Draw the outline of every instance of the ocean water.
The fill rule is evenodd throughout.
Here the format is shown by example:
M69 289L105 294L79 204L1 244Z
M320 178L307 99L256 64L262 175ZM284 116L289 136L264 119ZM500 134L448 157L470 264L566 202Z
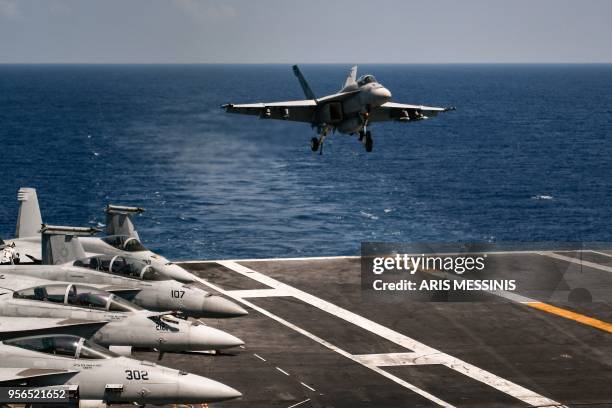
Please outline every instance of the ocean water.
M368 155L354 137L337 134L327 140L323 156L311 153L308 142L315 132L308 125L227 114L218 106L226 102L272 101L304 98L289 65L0 65L0 237L13 237L17 211L16 193L20 186L37 187L45 223L81 225L104 223L103 207L108 202L146 207L147 212L135 220L145 245L173 259L272 257L358 254L360 241L435 242L566 241L612 241L612 65L361 65L360 73L370 72L391 91L396 102L457 106L457 110L420 123L386 123L372 126L375 150ZM301 68L318 97L338 90L345 78L349 65L306 65Z

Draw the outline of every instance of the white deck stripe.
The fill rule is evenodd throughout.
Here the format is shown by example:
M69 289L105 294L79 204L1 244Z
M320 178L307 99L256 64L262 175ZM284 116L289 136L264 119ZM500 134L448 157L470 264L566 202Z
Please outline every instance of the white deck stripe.
M612 257L612 254L598 251L594 250L589 250L589 252L590 252L601 255L609 257Z
M362 328L424 356L436 355L437 362L469 377L484 383L502 392L533 406L563 406L552 399L547 398L519 385L504 379L468 363L428 346L402 334L324 300L276 280L268 276L248 268L233 261L218 261L219 264L267 285L273 288L281 289L288 292L293 296L307 303L356 325Z
M277 289L254 289L250 290L231 290L226 292L242 298L265 297L292 296L290 294Z
M224 294L245 305L299 333L322 345L327 348L336 352L341 355L362 365L362 363L351 354L305 330L258 306L248 301L223 290L223 289L203 279L197 278L201 283L208 286L219 293ZM449 408L454 408L454 406L417 387L412 384L407 382L396 376L375 366L363 365L366 367L408 389L441 406Z
M288 407L286 408L293 408L303 404L311 400L309 399L311 398L309 398L305 400L295 404Z
M312 391L315 392L316 390L303 382L300 382L300 384Z
M308 257L264 258L227 259L215 260L177 260L172 262L179 264L192 264L213 263L217 263L229 261L236 262L256 262L285 261L328 260L351 259L360 259L361 255L350 255L346 256L320 256ZM504 255L507 254L541 254L543 250L510 250L506 251L483 251L447 252L435 252L435 254L440 256L449 255L465 255L469 253L478 254ZM407 253L408 256L415 256L422 255L422 253Z
M262 361L266 362L265 361L267 360L257 354L253 354L253 355Z
M291 261L314 260L324 260L347 259L356 259L360 258L360 255L352 255L350 256L330 256L308 257L299 257L277 258L252 258L224 260L196 260L174 261L174 263L182 264L209 263L217 263L221 261L249 262L260 261Z
M276 369L287 376L290 376L290 374L284 370L278 367L275 367Z
M591 262L583 260L576 258L569 257L551 252L542 252L542 254L549 257L558 259L566 261L572 263L578 264L589 267L594 269L598 269L607 272L612 273L612 267L610 267Z
M375 354L355 355L355 358L359 359L364 365L387 366L395 366L414 365L419 364L417 359L422 356L418 353L409 352L407 353L393 353ZM432 364L434 363L428 362L424 364Z

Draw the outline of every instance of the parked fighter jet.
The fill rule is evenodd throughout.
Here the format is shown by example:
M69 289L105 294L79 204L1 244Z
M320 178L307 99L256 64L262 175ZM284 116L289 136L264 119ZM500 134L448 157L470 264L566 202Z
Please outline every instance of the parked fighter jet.
M188 404L221 401L241 397L240 393L231 387L207 378L168 368L145 361L139 361L120 356L92 342L79 337L66 335L48 335L17 338L0 342L0 386L37 386L68 385L78 386L78 393L82 401L98 402L99 406L116 403L159 404L183 403Z
M152 312L145 310L134 304L113 294L94 287L64 282L51 282L46 280L13 275L9 273L2 273L0 277L0 315L18 317L40 317L74 319L109 322L94 333L92 339L100 344L111 347L119 347L126 353L131 352L131 347L158 349L160 353L171 352L218 350L240 346L244 343L239 339L229 334L196 321L191 322L178 319L166 313Z
M80 243L83 235L88 235L95 229L68 227L46 226L41 229L42 252L41 256L43 265L31 264L7 265L0 267L0 271L10 272L17 275L79 283L114 285L134 289L117 294L149 310L160 311L177 311L188 317L224 318L243 316L249 313L235 303L220 296L209 293L196 284L185 284L168 278L154 266L148 262L128 256L116 255L100 255L87 257Z
M111 235L100 238L96 237L82 237L82 244L85 251L90 254L125 255L149 261L164 275L181 282L195 282L195 277L184 269L160 255L154 253L146 248L139 240L137 235L121 235ZM18 198L20 205L15 236L9 243L15 243L21 255L20 262L41 262L40 231L42 219L35 188L24 188L19 189ZM121 218L121 214L118 210L111 216Z
M312 127L318 129L319 136L311 138L311 149L322 153L323 143L330 131L353 135L358 133L359 141L363 141L367 152L371 152L373 148L373 140L368 127L371 123L394 120L404 122L409 122L422 120L453 109L452 107L446 108L404 104L391 102L391 92L378 82L373 75L364 75L357 79L357 66L352 67L343 87L336 93L321 98L317 98L296 64L293 69L307 99L291 101L266 103L237 104L229 103L221 106L228 112L259 116L263 119L277 119L310 123Z

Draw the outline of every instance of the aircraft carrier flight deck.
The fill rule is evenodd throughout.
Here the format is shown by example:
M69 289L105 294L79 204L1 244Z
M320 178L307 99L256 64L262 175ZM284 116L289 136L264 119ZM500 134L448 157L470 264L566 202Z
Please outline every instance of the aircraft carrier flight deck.
M246 346L214 357L204 354L165 354L161 364L214 378L242 391L242 399L209 405L216 407L377 407L381 408L446 406L465 407L517 406L558 407L612 407L612 310L607 302L568 302L566 297L579 277L580 293L609 293L612 286L612 250L532 251L490 254L498 268L543 276L563 270L557 298L500 297L486 292L468 302L398 302L382 297L377 299L365 298L361 289L359 257L332 257L256 260L188 261L179 264L201 278L204 284L238 302L250 313L240 319L208 320L210 325L230 332L245 340ZM136 358L156 360L154 353L138 352Z

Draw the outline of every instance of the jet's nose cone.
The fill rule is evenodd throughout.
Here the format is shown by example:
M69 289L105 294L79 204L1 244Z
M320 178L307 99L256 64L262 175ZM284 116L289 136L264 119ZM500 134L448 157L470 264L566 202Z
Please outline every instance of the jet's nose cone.
M160 269L163 274L172 279L185 283L190 283L196 280L195 276L183 268L178 265L171 263L167 263L160 266Z
M192 346L198 350L218 350L236 347L244 345L244 342L240 339L228 333L218 329L203 325L192 327Z
M240 392L231 387L216 381L193 374L179 375L179 393L183 401L187 403L200 402L215 402L238 398L242 396Z
M391 99L392 95L390 91L386 88L383 87L376 90L379 97L385 99Z
M204 298L203 305L203 310L205 311L206 317L227 318L238 317L248 315L248 312L239 305L220 296L212 295Z

